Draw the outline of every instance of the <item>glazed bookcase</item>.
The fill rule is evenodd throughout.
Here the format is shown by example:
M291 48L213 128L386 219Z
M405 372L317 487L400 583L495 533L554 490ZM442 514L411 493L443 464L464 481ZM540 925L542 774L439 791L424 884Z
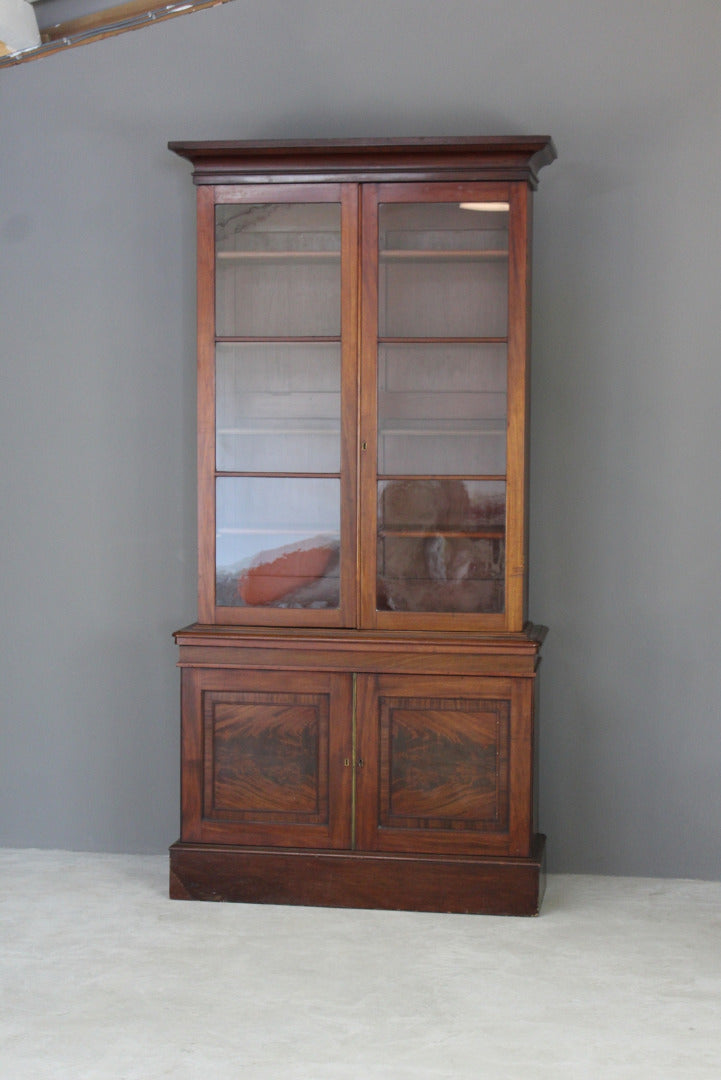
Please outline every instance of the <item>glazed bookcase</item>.
M537 833L535 768L537 673L545 629L527 622L527 547L531 208L539 170L556 156L550 138L448 139L169 144L194 165L198 227L198 622L177 633L182 674L182 837L171 849L171 896L182 898L525 914L537 912L542 894L544 838Z

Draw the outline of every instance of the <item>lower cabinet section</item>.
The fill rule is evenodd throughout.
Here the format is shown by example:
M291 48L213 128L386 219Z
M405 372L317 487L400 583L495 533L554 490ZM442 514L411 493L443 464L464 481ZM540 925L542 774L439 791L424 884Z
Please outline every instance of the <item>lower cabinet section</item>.
M171 897L448 911L535 914L542 894L543 838L536 833L534 779L534 700L540 639L530 634L464 640L457 652L445 637L441 654L428 643L409 640L405 648L383 651L377 636L364 642L345 634L306 636L196 627L180 632L182 679L182 821L180 841L171 848Z

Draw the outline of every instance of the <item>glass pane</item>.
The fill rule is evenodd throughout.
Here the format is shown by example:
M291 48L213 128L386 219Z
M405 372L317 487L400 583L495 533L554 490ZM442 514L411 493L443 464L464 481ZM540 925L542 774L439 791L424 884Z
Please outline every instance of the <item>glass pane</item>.
M502 344L386 344L380 344L378 356L378 470L380 474L449 474L504 475L506 466L506 346Z
M381 337L505 337L507 333L508 249L508 216L506 204L492 204L506 209L496 210L465 209L458 203L426 204L382 204L379 213L379 332Z
M222 471L338 472L340 467L340 345L325 343L250 343L246 344L219 344L216 348L216 436L217 470Z
M327 609L339 607L340 484L338 479L242 477L223 477L216 480L217 529L216 538L216 599L219 606L248 606Z
M340 331L340 206L336 204L303 204L217 205L216 210L216 332L218 336L338 336Z
M377 605L379 610L423 612L502 612L504 607L505 534L505 482L449 479L427 480L385 480L378 484Z

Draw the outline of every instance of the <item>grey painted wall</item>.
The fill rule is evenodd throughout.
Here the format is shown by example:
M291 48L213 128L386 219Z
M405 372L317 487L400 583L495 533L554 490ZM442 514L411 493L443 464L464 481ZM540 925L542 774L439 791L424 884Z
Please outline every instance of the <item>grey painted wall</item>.
M721 276L721 10L715 0L316 0L234 0L226 6L0 72L0 359L2 366L0 504L0 844L159 852L177 837L178 685L171 631L195 618L194 433L194 198L189 167L164 149L168 139L551 132L560 160L544 173L536 201L531 615L551 627L542 669L541 812L553 870L721 878L721 733L717 650L721 629L720 292Z

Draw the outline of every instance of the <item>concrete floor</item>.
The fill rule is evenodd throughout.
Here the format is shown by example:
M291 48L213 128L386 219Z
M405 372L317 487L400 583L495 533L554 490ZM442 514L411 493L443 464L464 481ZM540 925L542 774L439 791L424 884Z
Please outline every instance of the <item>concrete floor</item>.
M551 876L540 919L526 919L170 902L166 897L166 858L0 850L0 1080L154 1080L163 1076L191 1080L469 1080L531 1078L542 1080L717 1079L721 1074L721 884L573 876Z

